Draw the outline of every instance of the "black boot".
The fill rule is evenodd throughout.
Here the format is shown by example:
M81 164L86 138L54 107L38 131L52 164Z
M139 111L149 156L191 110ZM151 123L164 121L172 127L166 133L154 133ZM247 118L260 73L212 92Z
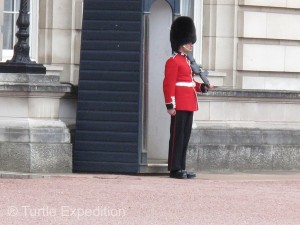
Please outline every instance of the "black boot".
M184 171L186 174L188 179L191 179L196 177L196 174L193 172Z
M177 170L175 171L171 171L170 173L170 177L172 178L181 179L185 179L187 178L187 174L186 171L181 170Z

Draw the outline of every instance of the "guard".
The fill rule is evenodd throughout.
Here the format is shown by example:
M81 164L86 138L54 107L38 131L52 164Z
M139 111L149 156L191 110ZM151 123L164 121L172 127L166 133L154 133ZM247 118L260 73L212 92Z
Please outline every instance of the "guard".
M195 173L186 171L186 154L192 128L193 118L193 113L198 110L197 92L207 92L208 89L212 87L198 82L194 80L194 74L190 66L190 62L187 57L187 54L193 50L193 45L196 41L196 29L193 21L190 17L182 16L176 19L172 24L171 28L170 37L171 46L174 53L172 57L168 59L165 65L165 77L163 83L163 89L167 111L171 116L169 148L168 165L168 169L170 172L170 177L180 179L197 177Z

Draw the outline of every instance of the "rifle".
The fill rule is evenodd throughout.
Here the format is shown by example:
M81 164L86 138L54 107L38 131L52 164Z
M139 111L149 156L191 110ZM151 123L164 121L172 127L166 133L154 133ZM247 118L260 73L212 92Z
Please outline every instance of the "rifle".
M207 70L203 70L202 67L197 64L191 52L190 51L187 55L187 57L189 60L191 64L190 65L194 74L199 75L202 80L207 87L211 84L210 83L208 79L207 80L208 72Z

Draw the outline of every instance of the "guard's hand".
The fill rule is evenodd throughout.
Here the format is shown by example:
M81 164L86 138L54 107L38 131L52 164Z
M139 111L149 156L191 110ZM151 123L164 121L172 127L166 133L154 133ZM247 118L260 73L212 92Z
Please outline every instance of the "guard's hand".
M175 116L176 114L176 110L174 109L168 109L167 111L171 116Z
M210 85L205 85L205 89L208 90L214 88L214 85L212 84L208 84Z
M210 84L208 84L202 83L200 87L200 91L203 93L207 93L211 88L214 88L214 85Z

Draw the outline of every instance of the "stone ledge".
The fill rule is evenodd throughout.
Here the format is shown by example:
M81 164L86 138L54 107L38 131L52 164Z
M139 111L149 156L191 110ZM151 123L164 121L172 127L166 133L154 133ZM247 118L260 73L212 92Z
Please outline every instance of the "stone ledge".
M72 90L72 86L69 84L50 84L44 83L27 83L29 84L21 83L6 83L0 82L0 91L3 92L43 92L66 93L70 93Z
M59 93L70 93L75 91L73 85L69 83L60 83L60 77L57 75L34 74L10 73L0 73L0 90L1 94L8 92L16 92L14 93L23 92L35 92L54 93L52 92Z
M198 130L209 129L222 129L226 130L231 129L247 129L268 130L296 130L300 131L300 123L294 122L280 122L252 121L198 121L194 121L197 123L197 127L193 129Z
M216 97L230 97L249 98L265 98L286 99L299 99L300 101L300 91L286 91L270 90L244 89L217 88L210 90L207 94L203 94L199 93L198 96L201 97L209 96Z
M60 78L59 77L59 76L54 75L36 74L27 74L15 73L17 74L11 73L0 73L0 82L11 83L59 83Z
M268 129L246 128L224 129L214 129L207 128L203 129L199 129L193 130L191 137L190 144L197 144L201 145L205 144L228 145L243 145L247 144L256 145L300 145L300 130L292 130Z

